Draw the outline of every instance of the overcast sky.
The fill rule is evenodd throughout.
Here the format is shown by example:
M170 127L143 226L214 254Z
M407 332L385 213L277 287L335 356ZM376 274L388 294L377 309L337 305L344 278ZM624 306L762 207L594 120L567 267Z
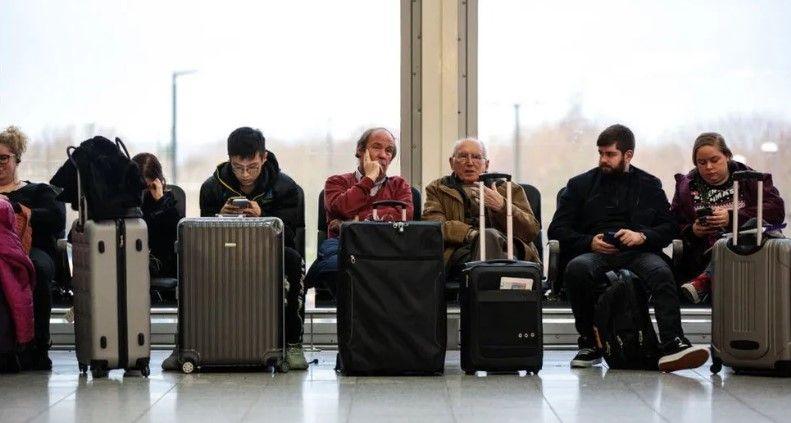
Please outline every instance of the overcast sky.
M179 137L186 151L226 137L234 127L247 124L262 128L268 136L283 140L325 137L326 132L345 137L364 125L379 124L398 129L400 118L400 4L399 0L277 1L156 1L84 0L76 1L0 0L0 125L16 124L35 137L44 129L91 123L116 129L132 143L167 143L170 137L170 82L172 70L198 70L179 79ZM646 1L575 1L479 0L480 131L485 137L513 131L513 103L522 103L522 122L531 126L565 116L572 104L579 104L587 117L606 123L618 121L631 125L640 139L657 139L667 129L735 114L758 113L791 120L791 2L782 0L706 1L682 0Z

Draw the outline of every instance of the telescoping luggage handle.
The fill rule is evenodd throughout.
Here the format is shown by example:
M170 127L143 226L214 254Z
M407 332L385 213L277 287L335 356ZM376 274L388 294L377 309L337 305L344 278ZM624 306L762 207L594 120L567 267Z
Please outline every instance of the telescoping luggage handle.
M72 154L77 148L73 146L69 146L66 150L68 159L74 167L77 175L77 188L78 210L78 219L79 227L82 228L87 220L87 201L82 194L81 178L78 165L72 155ZM127 158L131 159L127 148L120 138L116 137L115 139L115 143L119 150L123 151Z
M506 225L507 247L507 256L510 261L514 260L513 243L513 226L512 203L512 184L511 175L503 173L484 173L479 176L479 230L480 260L485 261L486 252L485 245L485 213L484 190L485 182L488 181L505 179L506 183Z
M762 243L763 223L763 187L767 174L756 171L738 171L733 173L734 186L733 217L732 227L733 233L733 245L738 246L738 229L739 231L738 216L739 188L740 181L757 180L757 199L756 242L759 247Z
M393 206L400 210L401 214L401 219L404 223L407 219L407 211L408 205L406 202L397 200L381 200L373 203L372 205L373 209L372 212L372 216L374 220L379 220L378 212L378 208L381 207Z

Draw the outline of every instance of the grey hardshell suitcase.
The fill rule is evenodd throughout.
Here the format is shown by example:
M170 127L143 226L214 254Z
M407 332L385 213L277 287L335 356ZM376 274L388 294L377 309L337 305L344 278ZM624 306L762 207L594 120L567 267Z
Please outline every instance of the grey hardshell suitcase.
M715 265L712 299L712 336L711 351L713 363L710 370L714 373L720 372L723 363L736 371L751 369L773 370L788 374L791 370L791 239L783 238L766 239L760 230L755 233L756 244L739 242L740 235L744 239L744 232L739 233L737 207L739 187L739 181L758 179L758 205L757 222L762 222L763 173L745 171L734 173L733 237L717 241L713 250Z
M147 226L143 218L129 218L97 221L87 220L86 203L80 192L80 180L78 175L79 218L74 222L71 237L73 260L74 316L77 358L80 372L86 373L89 367L93 377L105 377L110 369L140 370L144 376L149 376L150 348L150 301L149 254Z
M210 217L182 219L178 227L178 250L179 303L178 354L182 372L189 373L202 366L260 367L264 366L286 372L284 319L286 282L284 274L283 249L283 222L277 218Z

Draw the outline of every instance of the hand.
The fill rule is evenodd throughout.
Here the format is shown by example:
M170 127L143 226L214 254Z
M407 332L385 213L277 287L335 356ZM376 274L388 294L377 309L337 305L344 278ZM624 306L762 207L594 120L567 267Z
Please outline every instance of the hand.
M340 230L340 226L342 222L338 219L332 219L328 224L328 232L339 232Z
M378 179L380 175L382 170L381 165L377 161L372 159L370 151L366 150L366 151L363 155L363 169L365 176L374 181Z
M164 189L162 181L158 179L154 179L148 187L149 192L155 201L159 201L164 195Z
M692 224L692 229L693 233L696 237L703 238L709 235L718 231L717 227L706 224L701 224L699 220L697 220Z
M257 201L250 201L250 205L248 208L242 209L241 210L241 211L245 216L250 217L261 217L262 215L262 211Z
M645 242L645 235L639 232L632 231L627 229L621 229L615 233L615 237L619 239L624 246L629 247L635 247L641 245Z
M591 249L593 252L605 254L614 254L620 251L614 246L604 241L604 235L600 233L594 236L591 242Z
M241 213L241 210L237 207L232 205L230 201L227 201L221 209L219 213L222 214L237 214Z
M484 204L487 208L495 210L499 210L504 206L505 200L496 189L495 183L493 183L491 188L484 186ZM479 201L479 189L477 186L472 195L476 206L480 204Z
M711 215L707 219L707 225L715 229L720 228L726 228L728 225L730 220L728 210L723 208L721 209L715 209Z

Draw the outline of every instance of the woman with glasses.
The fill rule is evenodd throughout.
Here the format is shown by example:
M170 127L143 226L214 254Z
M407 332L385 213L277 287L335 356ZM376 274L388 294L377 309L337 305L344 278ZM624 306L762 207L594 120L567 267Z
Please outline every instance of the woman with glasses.
M30 225L32 229L32 248L29 255L36 272L36 282L33 295L35 326L35 339L32 347L26 350L19 359L23 370L51 370L51 364L48 354L50 343L49 324L51 309L50 290L55 271L56 242L65 229L65 210L55 201L56 193L48 184L19 180L18 169L27 147L28 137L17 128L12 126L0 133L0 197L8 200L18 214L24 207L30 210Z

